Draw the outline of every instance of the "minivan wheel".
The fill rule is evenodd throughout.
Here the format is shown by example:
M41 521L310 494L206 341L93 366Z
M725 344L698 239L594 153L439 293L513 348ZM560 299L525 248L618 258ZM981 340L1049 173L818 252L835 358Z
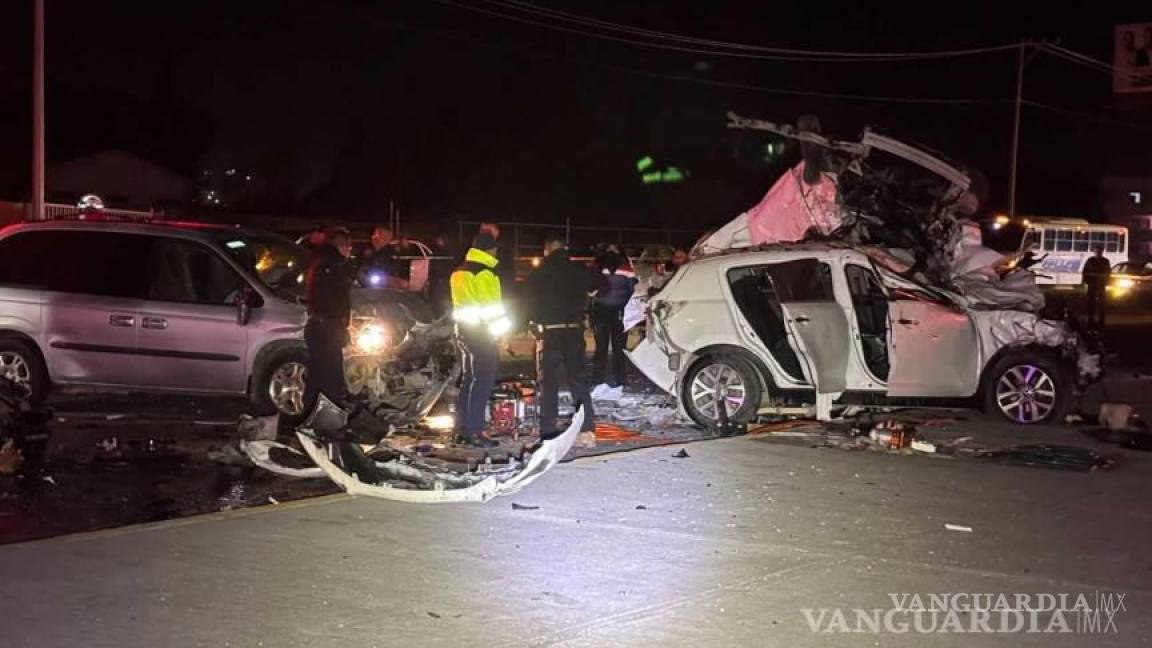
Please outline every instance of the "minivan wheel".
M1066 371L1057 360L1040 353L1012 353L998 360L986 375L984 391L985 412L995 412L1015 423L1029 425L1049 422L1058 423L1062 421L1070 396L1070 387Z
M276 354L261 370L260 374L254 382L252 399L262 414L280 413L290 416L298 416L303 413L307 355L303 349L289 349Z
M715 427L721 423L720 407L724 407L727 419L732 422L745 423L752 421L755 417L761 401L762 389L758 373L750 361L733 354L716 354L702 359L695 363L685 375L682 390L682 400L685 410L694 422L705 427Z
M40 355L31 344L19 339L0 339L0 376L10 380L27 390L30 403L34 406L41 405L47 396L49 382L46 368Z

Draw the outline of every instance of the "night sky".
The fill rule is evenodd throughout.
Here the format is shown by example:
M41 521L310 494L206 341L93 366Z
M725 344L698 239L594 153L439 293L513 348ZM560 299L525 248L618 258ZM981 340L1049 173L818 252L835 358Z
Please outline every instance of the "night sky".
M108 148L128 150L196 179L207 169L239 168L257 179L237 210L368 220L381 217L390 198L415 220L480 219L551 222L618 223L703 229L726 220L756 202L795 153L765 160L763 139L725 129L727 110L776 121L793 121L802 112L817 113L827 134L855 138L866 124L928 146L984 171L992 182L992 207L1005 205L1016 58L1013 51L937 61L842 63L750 60L654 49L561 33L485 15L435 0L388 0L377 2L200 2L136 3L47 0L49 164ZM991 46L1044 37L1100 59L1109 59L1113 23L1152 20L1152 6L1096 2L1058 10L1056 3L622 2L539 0L539 5L656 30L759 45L845 51L916 51ZM1096 120L1025 107L1019 201L1024 212L1094 216L1099 175L1120 163L1147 174L1143 152L1152 141L1151 107L1114 101L1109 76L1039 53L1027 65L1025 96L1035 101L1094 116ZM27 196L31 91L31 0L12 0L0 6L6 36L0 50L0 198L19 200ZM643 155L690 170L689 180L678 185L642 186L634 163ZM778 94L763 88L868 96L975 99L965 104L899 103ZM495 8L473 0L458 3Z

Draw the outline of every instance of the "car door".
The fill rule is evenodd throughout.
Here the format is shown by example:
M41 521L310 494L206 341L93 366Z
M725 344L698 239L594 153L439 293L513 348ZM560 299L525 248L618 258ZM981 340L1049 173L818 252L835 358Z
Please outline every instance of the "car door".
M139 363L136 354L140 298L143 289L145 265L147 261L148 237L136 234L102 231L52 230L33 233L49 239L48 258L43 261L44 291L43 309L45 358L52 380L57 383L126 386L140 386Z
M844 309L837 301L834 293L831 264L814 259L803 259L766 266L766 272L780 301L790 341L810 381L815 386L817 394L836 394L846 390L846 378L851 340L850 329Z
M247 385L247 327L238 323L236 301L247 283L219 253L200 241L176 238L155 237L148 263L148 284L140 310L139 353L144 364L142 371L151 385L166 389L229 393L243 393Z
M942 303L927 295L907 290L895 289L889 311L890 322L889 353L891 365L888 382L888 395L895 397L966 397L974 394L978 386L980 361L977 331L967 312L951 304Z

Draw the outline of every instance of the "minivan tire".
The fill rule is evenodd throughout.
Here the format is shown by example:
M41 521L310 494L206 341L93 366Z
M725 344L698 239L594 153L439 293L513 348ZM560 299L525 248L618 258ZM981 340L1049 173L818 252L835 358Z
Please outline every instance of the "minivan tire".
M284 414L289 415L294 415L281 410L273 400L270 391L271 382L281 368L291 363L297 363L306 367L308 357L305 349L294 347L275 352L271 358L260 366L254 376L250 399L260 415ZM304 412L299 412L293 416L302 416ZM303 398L303 393L301 393L301 403Z
M48 373L42 356L32 343L17 338L0 338L0 356L20 363L25 374L19 382L23 382L29 389L29 402L34 407L40 406L47 397L50 384Z
M1071 399L1072 384L1067 370L1059 360L1047 353L1022 351L1008 353L994 362L985 375L983 394L984 412L997 414L1014 423L1028 425L1047 423L1062 423Z
M681 389L681 396L685 411L696 424L708 428L719 426L718 409L712 412L704 411L708 405L697 402L701 399L697 392L697 380L704 375L720 376L729 381L736 378L743 391L743 400L737 409L728 416L728 421L736 423L748 423L755 419L761 402L762 388L759 373L750 361L736 354L728 353L717 353L703 357L694 363L685 375Z

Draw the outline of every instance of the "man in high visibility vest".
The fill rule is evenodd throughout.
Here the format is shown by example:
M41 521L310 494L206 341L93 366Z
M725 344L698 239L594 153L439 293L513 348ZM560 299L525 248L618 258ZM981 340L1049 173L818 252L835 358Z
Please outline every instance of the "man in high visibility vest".
M476 236L462 263L451 275L450 284L461 372L460 388L456 403L456 430L458 442L480 447L493 447L499 444L484 433L485 416L499 364L498 340L511 330L511 322L503 304L500 280L495 271L498 262L496 256L496 237L489 231L481 231Z

